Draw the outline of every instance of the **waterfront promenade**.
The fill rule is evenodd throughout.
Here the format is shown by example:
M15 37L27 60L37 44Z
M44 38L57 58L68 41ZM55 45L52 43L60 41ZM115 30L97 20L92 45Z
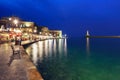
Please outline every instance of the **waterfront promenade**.
M21 53L20 57L16 54L17 55L13 55L13 52L10 45L12 44L10 43L3 43L5 44L0 44L0 80L43 80L43 79L32 62L31 61L29 57L25 52L24 48L22 46L20 47L21 51ZM25 41L27 42L22 42L22 44L26 44L31 42L29 41Z

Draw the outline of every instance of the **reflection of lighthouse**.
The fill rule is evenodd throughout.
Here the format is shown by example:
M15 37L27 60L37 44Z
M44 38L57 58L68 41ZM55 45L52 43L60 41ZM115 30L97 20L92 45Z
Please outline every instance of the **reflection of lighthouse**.
M91 36L90 35L88 30L87 29L86 36L87 37Z
M89 38L87 36L86 41L86 49L88 56L90 53L90 49Z

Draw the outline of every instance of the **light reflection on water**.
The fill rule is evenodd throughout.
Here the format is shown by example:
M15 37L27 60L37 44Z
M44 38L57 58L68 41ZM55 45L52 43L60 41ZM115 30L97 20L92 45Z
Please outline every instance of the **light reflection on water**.
M62 39L60 39L58 43L58 51L61 56L62 50Z
M31 57L31 59L35 61L33 61L37 66L37 68L40 72L45 80L120 80L120 75L119 77L120 71L120 43L119 39L115 40L107 39L92 39L86 38L82 39L69 39L68 42L68 46L67 44L67 40L63 39L64 40L58 39L49 40L45 41L41 41L30 46L27 50L29 53L29 55L33 55ZM38 49L34 52L35 48ZM36 56L33 56L34 55ZM39 62L36 62L37 61Z
M31 55L32 62L33 60L33 63L37 65L37 64L38 59L41 63L43 61L41 60L47 59L54 58L58 56L60 58L64 56L67 56L67 40L65 39L49 39L51 40L40 41L29 46L26 50L26 52L27 52L30 57Z
M90 43L89 38L86 38L86 50L88 57L90 54Z
M52 57L52 52L53 44L53 40L49 40L48 43L48 52L49 52L48 56L51 57Z
M38 51L39 53L38 52L39 56L38 58L40 59L41 62L43 59L43 41L40 41L38 42L39 46L38 44L39 48Z
M57 47L56 40L54 38L53 43L53 49L54 57L56 57L56 55L57 49L56 51Z
M44 57L48 57L48 40L47 40L45 41L44 42L44 46L43 44L44 48L43 47L45 55Z
M66 57L67 55L67 40L65 38L64 43L64 51Z

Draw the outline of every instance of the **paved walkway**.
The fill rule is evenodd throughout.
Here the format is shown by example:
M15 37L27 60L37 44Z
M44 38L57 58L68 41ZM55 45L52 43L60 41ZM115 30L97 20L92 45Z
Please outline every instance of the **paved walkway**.
M33 64L29 58L30 57L26 54L25 53L23 48L21 45L21 51L22 49L20 57L16 54L17 55L13 55L13 52L9 43L4 43L6 44L0 44L0 80L43 80L41 76L38 72L36 68Z

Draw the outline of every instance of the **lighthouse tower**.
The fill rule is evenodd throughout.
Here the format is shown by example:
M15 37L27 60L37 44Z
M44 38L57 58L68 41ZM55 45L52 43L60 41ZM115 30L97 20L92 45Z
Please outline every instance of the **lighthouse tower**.
M91 36L90 35L88 30L87 29L86 36L87 37Z

